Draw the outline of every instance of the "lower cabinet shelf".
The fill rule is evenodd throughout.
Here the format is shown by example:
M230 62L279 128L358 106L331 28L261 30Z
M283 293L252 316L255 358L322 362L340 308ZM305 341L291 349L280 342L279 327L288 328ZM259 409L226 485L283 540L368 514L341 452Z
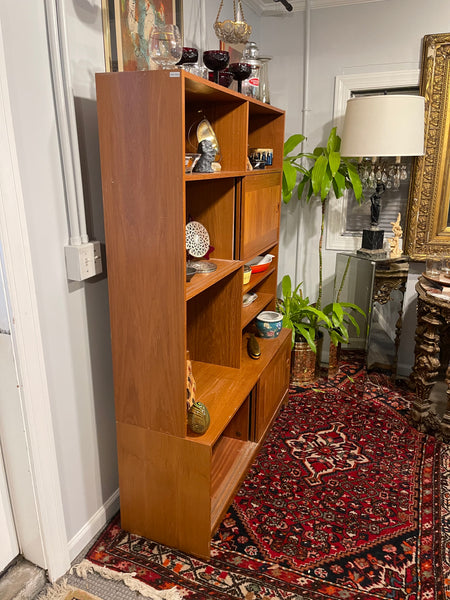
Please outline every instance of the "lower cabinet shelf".
M211 531L213 532L219 524L224 512L228 507L231 502L235 492L252 461L257 450L258 446L255 442L243 441L236 439L223 436L215 446L213 450L211 470Z

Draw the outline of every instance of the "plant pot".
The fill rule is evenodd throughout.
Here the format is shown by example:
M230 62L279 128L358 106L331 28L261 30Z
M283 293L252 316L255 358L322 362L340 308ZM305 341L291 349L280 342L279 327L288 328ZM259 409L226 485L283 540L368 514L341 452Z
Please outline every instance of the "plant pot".
M316 354L311 349L309 345L306 341L296 341L291 352L291 376L290 381L291 385L295 386L314 381L316 377Z
M329 355L328 375L331 376L335 375L339 369L339 364L341 345L339 342L336 347L330 340Z

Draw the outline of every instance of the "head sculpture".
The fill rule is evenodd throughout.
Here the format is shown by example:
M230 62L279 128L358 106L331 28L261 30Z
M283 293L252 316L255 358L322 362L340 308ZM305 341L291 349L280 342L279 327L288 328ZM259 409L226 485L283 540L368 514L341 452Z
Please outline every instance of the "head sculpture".
M193 171L201 173L210 173L214 172L211 165L213 161L214 162L216 154L215 148L210 140L205 139L201 141L198 145L198 151L201 155L199 159L194 167Z

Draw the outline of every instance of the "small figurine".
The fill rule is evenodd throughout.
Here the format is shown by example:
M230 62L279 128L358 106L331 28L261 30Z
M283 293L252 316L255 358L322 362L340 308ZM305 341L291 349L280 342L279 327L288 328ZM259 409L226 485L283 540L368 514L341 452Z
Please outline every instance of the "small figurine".
M371 227L378 227L378 223L380 214L381 202L381 196L384 192L386 188L382 182L378 182L376 186L376 191L370 196L371 204Z
M193 168L193 172L204 173L210 173L214 172L212 165L215 159L216 152L211 141L207 139L201 141L198 145L198 151L201 155Z
M255 336L255 334L251 333L249 339L248 337L247 346L247 351L249 356L253 359L259 359L261 355L261 351L259 345L259 344Z
M198 434L202 434L206 432L210 424L210 416L208 411L205 405L201 402L195 401L188 411L188 425L190 430L194 433Z
M397 258L401 256L402 252L399 245L399 241L403 233L402 228L400 225L401 213L399 213L396 221L391 223L394 236L393 238L389 239L390 249L391 247L390 258Z

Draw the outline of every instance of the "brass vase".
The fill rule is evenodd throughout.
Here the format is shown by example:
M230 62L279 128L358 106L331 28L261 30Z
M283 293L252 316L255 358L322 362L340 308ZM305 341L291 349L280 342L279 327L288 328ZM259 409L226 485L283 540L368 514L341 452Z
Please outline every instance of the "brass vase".
M316 376L316 355L306 341L295 341L291 354L291 376L290 381L291 385L295 386L314 381Z

